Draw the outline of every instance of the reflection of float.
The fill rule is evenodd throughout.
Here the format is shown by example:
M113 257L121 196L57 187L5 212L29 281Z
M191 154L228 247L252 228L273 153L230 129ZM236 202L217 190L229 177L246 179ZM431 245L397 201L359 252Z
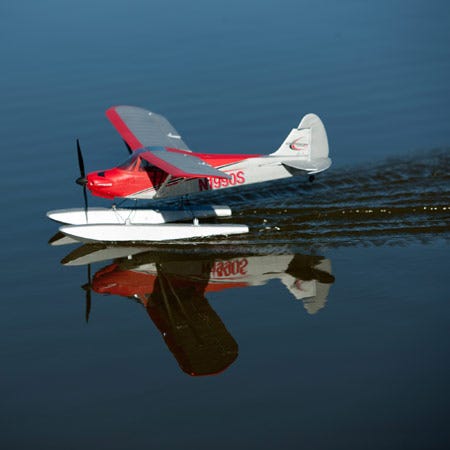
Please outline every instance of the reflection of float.
M324 307L330 286L334 282L330 261L319 256L291 255L235 256L218 257L213 255L196 255L187 257L181 254L152 252L139 253L143 248L122 248L124 257L96 272L88 288L100 294L110 294L133 298L145 307L150 317L160 331L167 345L177 360L182 370L191 375L208 375L223 372L238 356L238 346L206 299L205 294L229 289L264 285L270 280L279 279L295 298L302 301L307 311L312 314ZM79 264L101 259L109 254L108 248L96 245L81 247L62 260L66 264ZM120 247L115 247L110 250L116 256L121 252Z

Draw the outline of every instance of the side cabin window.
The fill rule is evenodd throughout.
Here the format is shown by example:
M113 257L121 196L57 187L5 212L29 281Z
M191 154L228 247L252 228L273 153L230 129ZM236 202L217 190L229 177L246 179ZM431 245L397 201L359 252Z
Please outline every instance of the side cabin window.
M139 158L140 160L138 171L142 172L143 171L148 171L155 168L156 169L153 165L152 165L146 160L142 158Z
M146 172L153 186L157 187L161 185L164 181L168 175L167 173L158 167L155 166L143 159L142 159L138 170Z

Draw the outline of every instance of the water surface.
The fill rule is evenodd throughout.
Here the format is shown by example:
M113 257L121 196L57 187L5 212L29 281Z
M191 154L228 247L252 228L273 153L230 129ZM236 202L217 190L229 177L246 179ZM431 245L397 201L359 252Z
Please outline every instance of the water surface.
M1 448L299 448L448 449L450 295L448 286L450 102L450 9L446 1L379 1L375 5L352 1L253 1L243 2L119 1L21 1L0 4L2 178L2 300L0 304ZM83 196L73 180L77 177L75 138L80 137L88 170L111 167L127 157L119 136L104 117L104 111L115 103L142 106L167 116L194 151L267 153L276 149L305 112L319 113L328 131L333 167L311 184L303 179L209 197L234 207L233 221L250 225L250 234L232 239L125 249L47 245L58 228L44 217L47 210L80 206Z

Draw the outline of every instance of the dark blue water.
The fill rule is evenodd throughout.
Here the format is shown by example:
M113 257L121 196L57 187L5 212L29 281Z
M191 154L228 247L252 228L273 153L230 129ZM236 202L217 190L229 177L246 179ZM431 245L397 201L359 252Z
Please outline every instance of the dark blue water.
M0 112L2 149L2 300L0 304L0 448L299 448L448 449L450 290L448 286L450 102L450 6L444 1L315 2L287 1L208 2L154 1L21 1L0 4ZM73 180L78 176L74 140L80 137L88 170L111 167L126 158L126 149L103 112L115 103L142 106L167 116L194 151L271 153L306 112L319 113L327 128L333 167L311 186L301 180L211 199L227 201L235 210L233 221L250 224L251 232L246 237L181 245L109 251L99 247L50 246L47 242L58 228L44 217L47 210L82 205L82 194Z

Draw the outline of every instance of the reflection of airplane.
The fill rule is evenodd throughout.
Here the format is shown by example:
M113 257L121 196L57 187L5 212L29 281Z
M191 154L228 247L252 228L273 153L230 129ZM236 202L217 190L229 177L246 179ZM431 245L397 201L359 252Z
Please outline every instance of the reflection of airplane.
M167 345L184 371L191 375L215 374L224 370L237 358L238 346L206 299L204 293L261 285L278 278L296 298L302 300L307 311L312 314L322 308L325 304L329 289L334 280L330 262L322 257L299 255L231 256L220 258L213 255L186 256L179 254L164 254L153 252L138 253L140 248L123 248L124 254L135 255L121 258L97 272L90 283L90 289L98 293L118 295L133 298L145 307L150 317L160 331ZM62 260L66 264L94 261L108 255L108 247L95 245L81 247ZM117 255L121 247L113 247L112 251Z

